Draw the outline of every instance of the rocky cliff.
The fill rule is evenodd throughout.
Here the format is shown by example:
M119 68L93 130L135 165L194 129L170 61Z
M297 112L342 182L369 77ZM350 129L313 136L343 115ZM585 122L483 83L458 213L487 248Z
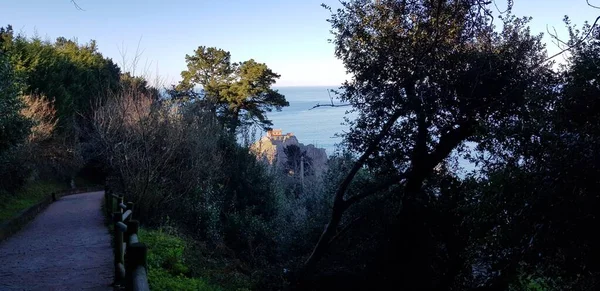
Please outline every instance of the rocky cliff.
M320 175L326 171L327 163L327 155L325 149L321 148L318 148L311 144L307 145L300 143L296 137L292 133L282 134L280 130L272 130L251 146L251 151L260 159L277 168L282 169L287 162L288 159L283 149L291 145L295 145L298 146L301 152L306 152L306 156L310 158L315 175Z

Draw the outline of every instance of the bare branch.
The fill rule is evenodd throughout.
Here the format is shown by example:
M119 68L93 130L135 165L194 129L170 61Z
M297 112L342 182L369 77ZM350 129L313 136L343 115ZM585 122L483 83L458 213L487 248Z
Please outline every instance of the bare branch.
M499 14L503 14L506 13L511 10L513 5L512 0L507 1L507 8L503 11L500 10L495 0L492 2L499 13Z
M563 45L569 46L568 45L565 41L564 41L559 38L555 27L553 25L553 32L550 31L548 25L546 25L546 30L548 34L552 39L556 41L555 44L559 49L564 49Z
M80 7L75 0L71 0L71 2L75 7L76 9L82 11L86 11Z
M573 48L581 44L582 43L587 39L588 39L592 32L596 27L597 24L600 19L600 16L598 16L589 30L581 39L574 44L549 57L544 60L540 63L540 65L556 57Z
M600 9L600 7L598 6L592 5L589 0L586 0L587 5L596 9Z
M360 194L352 196L345 200L346 205L349 206L356 203L365 198L372 195L382 191L386 190L392 186L400 183L407 178L406 172L402 174L390 179L371 188L367 190Z
M322 104L316 103L318 104L309 109L310 110L320 107L339 107L352 106L352 104L334 104L333 98L330 93L330 91L328 88L327 90L330 100L331 104Z
M333 104L317 104L311 108L308 110L311 110L320 107L341 107L352 106L352 104L335 104L331 103Z

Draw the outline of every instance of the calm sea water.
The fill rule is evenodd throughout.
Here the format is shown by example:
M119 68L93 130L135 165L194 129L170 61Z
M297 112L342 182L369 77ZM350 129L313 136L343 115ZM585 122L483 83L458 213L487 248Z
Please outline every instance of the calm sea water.
M310 109L317 104L331 104L330 98L328 93L328 89L338 89L335 87L278 87L279 92L284 94L291 106L283 108L280 112L271 112L266 116L273 121L273 128L280 129L285 133L290 132L294 134L302 144L313 144L318 147L325 148L328 155L332 154L336 148L335 145L341 142L341 138L334 136L347 130L349 126L343 125L345 115L353 118L356 114L347 114L346 111L351 107L321 107ZM331 93L334 98L334 103L340 103L335 99L335 95Z
M268 117L274 122L273 128L280 129L285 133L290 132L295 134L300 142L306 144L312 144L325 149L330 156L336 149L335 145L341 142L341 138L335 136L336 133L341 133L347 130L348 126L342 124L344 120L343 117L346 116L352 119L356 117L355 113L346 114L346 111L351 107L322 107L310 109L317 104L327 104L331 102L328 93L327 89L338 89L335 87L278 87L279 92L285 95L291 106L283 108L281 112L274 112L268 113ZM458 173L462 178L468 172L478 170L476 166L460 156L459 164L463 169ZM339 102L333 93L331 93L334 98L334 103L338 104ZM474 145L467 143L467 147L474 148Z

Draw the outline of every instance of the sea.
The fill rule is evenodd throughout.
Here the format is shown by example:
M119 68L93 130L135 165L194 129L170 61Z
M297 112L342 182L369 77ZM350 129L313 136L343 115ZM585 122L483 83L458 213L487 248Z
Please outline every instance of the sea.
M272 120L274 129L281 129L283 133L292 132L298 139L300 143L307 144L313 144L318 147L324 148L329 156L339 149L337 146L342 140L338 135L348 130L348 125L344 124L344 116L352 119L356 118L357 114L346 112L352 107L330 107L324 106L313 108L319 104L331 104L330 95L333 99L334 104L341 104L333 92L329 92L331 89L340 91L338 87L313 87L284 87L274 88L284 95L290 104L290 107L285 107L279 112L274 111L267 114L268 118ZM458 157L458 165L462 168L457 173L460 177L464 177L469 172L476 171L480 168L462 157ZM467 142L466 146L471 149L475 149L475 144Z
M348 130L348 126L344 122L344 117L355 118L356 114L347 112L350 108L349 106L343 107L336 107L326 106L314 107L317 105L331 104L333 98L334 104L342 104L336 97L335 93L329 90L338 90L338 87L332 86L328 87L324 86L313 86L309 87L273 87L285 96L290 105L278 112L274 111L267 113L268 118L273 121L273 129L281 129L283 133L293 133L301 144L312 144L317 147L324 148L328 155L332 155L336 150L338 144L343 140L339 135Z

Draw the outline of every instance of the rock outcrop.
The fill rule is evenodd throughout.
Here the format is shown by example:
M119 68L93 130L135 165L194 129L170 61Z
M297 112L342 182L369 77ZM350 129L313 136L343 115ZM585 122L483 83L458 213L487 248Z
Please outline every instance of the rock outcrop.
M314 171L315 175L320 175L326 171L327 163L327 155L325 149L321 148L318 148L311 144L307 145L300 143L296 137L291 133L282 134L282 130L269 130L265 136L251 146L251 150L258 158L275 167L275 168L282 169L287 162L287 157L284 151L285 148L291 145L297 145L302 152L306 152L306 156L310 158L312 168Z

